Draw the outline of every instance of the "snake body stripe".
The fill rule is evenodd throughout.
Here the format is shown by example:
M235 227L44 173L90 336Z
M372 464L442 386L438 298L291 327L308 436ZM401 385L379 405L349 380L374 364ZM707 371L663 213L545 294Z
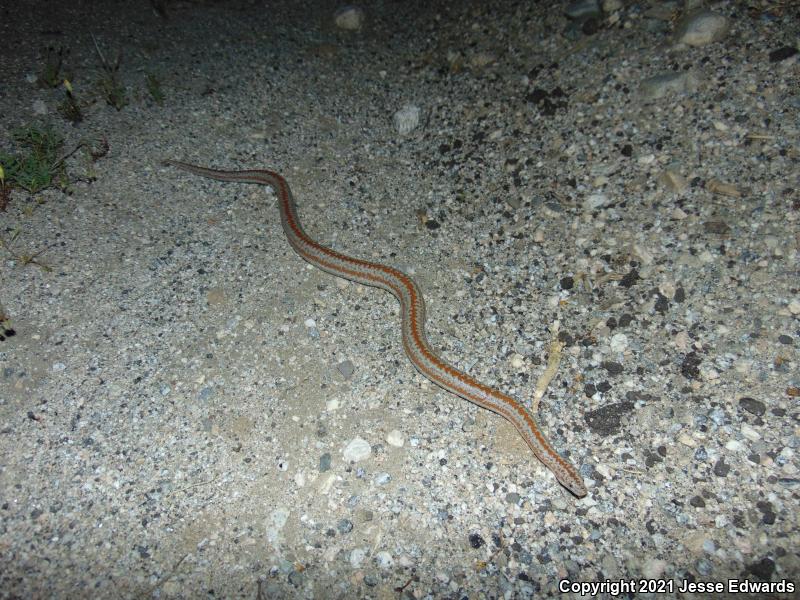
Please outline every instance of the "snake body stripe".
M362 284L381 288L393 294L400 301L403 348L414 366L431 381L454 394L502 416L513 424L539 460L552 471L559 482L577 497L585 497L587 490L580 475L572 464L555 451L528 410L519 402L509 396L482 383L445 362L431 347L425 335L425 307L422 293L415 281L400 270L383 264L350 257L318 243L305 232L300 223L291 191L285 179L277 173L267 170L224 171L197 166L168 159L167 164L200 176L223 181L266 185L272 188L276 194L283 229L289 243L299 256L313 265L327 272Z

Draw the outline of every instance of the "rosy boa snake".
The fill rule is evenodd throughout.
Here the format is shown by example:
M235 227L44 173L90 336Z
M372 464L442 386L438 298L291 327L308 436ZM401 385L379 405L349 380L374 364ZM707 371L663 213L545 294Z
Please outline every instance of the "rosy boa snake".
M277 195L282 227L290 245L304 259L313 265L334 275L362 284L381 288L393 294L401 302L402 342L406 353L413 365L425 376L439 386L465 399L502 416L513 424L539 460L552 471L559 482L577 497L585 496L587 491L581 476L572 464L555 451L528 410L519 402L504 393L489 387L445 362L431 347L424 334L425 306L421 290L413 279L399 270L389 266L348 256L320 244L306 234L300 223L291 191L285 179L277 173L265 170L227 171L211 169L168 159L167 164L197 175L223 181L259 184L271 187Z

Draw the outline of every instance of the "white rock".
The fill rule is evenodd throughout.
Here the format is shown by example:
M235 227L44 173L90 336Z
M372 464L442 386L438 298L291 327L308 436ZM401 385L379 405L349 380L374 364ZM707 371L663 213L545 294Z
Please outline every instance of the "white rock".
M399 557L398 563L400 567L407 568L413 567L414 563L413 559L409 556L404 554Z
M667 565L666 561L659 559L650 559L645 562L642 571L642 575L649 579L657 579L662 577Z
M584 207L587 209L594 209L602 207L609 203L609 199L605 194L601 193L595 193L588 196L584 202Z
M269 516L266 528L266 535L268 540L271 544L275 544L279 538L280 532L283 528L288 520L290 510L285 507L277 507Z
M728 20L725 16L706 10L690 15L680 23L676 29L676 38L678 42L695 47L702 46L720 40L727 34L728 28Z
M349 561L352 567L357 568L361 565L366 555L366 551L361 548L356 548L351 551L349 558Z
M344 460L356 462L363 460L369 457L371 453L371 448L368 442L358 436L348 443L343 452Z
M698 76L691 71L675 73L671 72L650 77L642 81L641 86L641 91L644 97L649 100L655 100L663 98L670 95L691 93L697 89L700 82ZM655 158L653 154L646 157L652 162Z
M304 487L306 483L306 478L304 470L299 470L294 477L294 481L297 487Z
M339 8L334 14L334 19L335 25L341 29L351 31L356 31L361 29L364 23L365 17L365 13L360 7L352 5L347 5Z
M659 292L666 298L671 300L674 299L677 290L676 286L673 282L669 281L664 281L659 286Z
M752 441L756 441L760 439L761 435L757 431L747 424L746 423L741 426L741 432L744 437Z
M725 449L736 452L743 452L746 448L740 441L736 440L729 440L725 445Z
M610 469L607 465L601 463L596 465L595 469L602 475L607 478L611 478L613 475Z
M394 560L390 553L385 551L381 551L376 554L375 560L380 569L388 569L392 567L394 563Z
M394 447L402 447L404 444L404 437L402 433L396 429L392 429L387 435L386 440L388 444Z
M628 337L624 334L618 333L613 335L610 341L610 345L611 349L615 352L623 352L627 349L628 345Z
M404 106L393 115L393 120L396 131L402 135L406 135L418 127L420 120L420 116L421 112L420 108L414 105L408 104Z

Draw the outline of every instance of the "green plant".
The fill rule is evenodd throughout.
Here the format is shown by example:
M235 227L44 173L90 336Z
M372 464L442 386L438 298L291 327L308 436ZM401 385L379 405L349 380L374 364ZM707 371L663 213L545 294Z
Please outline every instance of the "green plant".
M70 183L77 180L69 176L66 170L65 161L79 149L83 147L93 162L108 153L108 142L103 138L94 142L81 141L69 152L62 154L63 139L49 127L41 128L34 125L12 130L11 136L24 150L16 155L0 151L0 211L5 210L10 197L10 191L14 188L22 189L32 194L51 187L55 187L64 191Z
M33 125L27 127L12 130L12 138L28 151L20 155L16 155L0 152L0 164L4 169L4 176L2 186L18 187L27 191L32 194L52 186L63 188L68 182L65 171L64 162L65 156L60 158L59 153L63 145L63 138L48 128L40 128Z
M159 106L163 105L164 97L160 82L156 76L151 73L146 73L146 83L147 89L151 97Z
M121 63L122 54L121 50L117 55L116 61L112 64L107 61L100 48L94 35L92 35L95 47L102 64L103 74L98 82L101 94L107 103L115 108L119 111L127 104L127 92L125 86L119 82L118 77L119 68Z
M43 87L55 88L61 83L62 79L61 74L60 75L63 62L63 58L66 52L63 48L56 49L52 47L48 47L44 66L38 78L39 85Z
M10 239L7 241L2 237L0 237L0 247L7 251L9 254L23 266L31 264L39 267L46 272L51 272L53 269L44 263L39 262L38 258L48 249L46 248L32 254L24 253L18 253L13 247L20 234L21 230L17 227L12 234Z
M10 198L10 194L11 186L6 186L5 181L5 172L2 164L0 162L0 212L5 212Z
M57 107L58 111L68 120L74 123L82 121L83 117L80 107L74 95L72 86L69 80L65 79L63 83L65 90L65 98Z

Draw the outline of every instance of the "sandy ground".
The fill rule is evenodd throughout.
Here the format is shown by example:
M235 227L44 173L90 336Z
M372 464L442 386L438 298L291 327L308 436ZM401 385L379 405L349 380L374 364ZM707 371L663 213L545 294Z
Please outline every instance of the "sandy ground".
M788 586L800 583L798 420L800 320L798 127L800 123L799 15L796 6L754 1L709 4L725 21L718 36L697 45L678 44L691 11L677 2L605 2L606 12L587 20L569 19L561 2L365 2L360 30L337 27L335 2L165 2L160 12L146 2L22 2L0 6L0 150L21 153L13 128L47 124L64 138L62 154L83 143L65 162L71 185L30 194L15 188L0 219L0 301L9 319L0 350L0 598L93 597L510 598L557 595L564 582L605 584L605 595L651 586L642 596L729 597L734 590L695 596L677 591L694 582L772 583L772 597L796 597ZM200 179L161 165L165 157L232 169L272 167L289 180L309 234L342 252L395 265L415 276L427 296L430 342L457 367L529 404L555 338L565 343L558 369L537 416L555 447L578 466L590 493L576 500L536 458L510 424L426 382L402 354L396 300L382 291L344 282L305 264L286 244L270 190ZM66 90L40 85L50 48L64 50L56 79L68 78L83 120L72 124L59 110ZM99 81L107 78L96 48L115 71L126 100L119 110L106 102ZM399 132L393 115L408 105L419 109L419 122ZM361 439L369 445L366 458L346 455Z

